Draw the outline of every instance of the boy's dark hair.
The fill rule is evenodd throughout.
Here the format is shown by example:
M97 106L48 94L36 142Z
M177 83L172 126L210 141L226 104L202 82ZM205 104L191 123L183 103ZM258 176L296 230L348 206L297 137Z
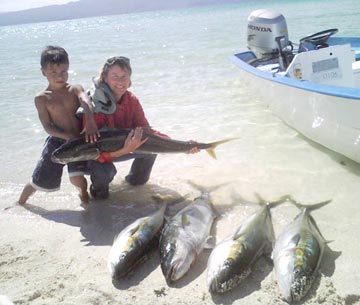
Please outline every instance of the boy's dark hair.
M41 55L41 59L40 64L41 62L41 68L45 68L49 64L58 64L56 65L63 64L69 64L69 60L67 52L62 47L56 46L50 46L52 45L48 46L42 51Z

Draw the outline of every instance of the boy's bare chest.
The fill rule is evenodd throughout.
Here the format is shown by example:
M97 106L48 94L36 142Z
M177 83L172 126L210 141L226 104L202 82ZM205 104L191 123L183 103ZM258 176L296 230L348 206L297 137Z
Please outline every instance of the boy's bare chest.
M46 103L47 104L47 108L50 113L55 113L62 114L60 113L69 114L75 114L75 113L79 106L79 103L76 96L68 94L66 95L58 96L54 94L50 96L49 96Z

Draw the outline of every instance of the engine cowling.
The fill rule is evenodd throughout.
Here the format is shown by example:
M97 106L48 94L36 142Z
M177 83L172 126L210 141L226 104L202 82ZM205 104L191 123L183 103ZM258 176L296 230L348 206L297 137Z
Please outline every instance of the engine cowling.
M265 9L259 9L252 12L248 17L247 42L247 47L254 52L257 58L261 59L278 56L279 45L275 38L282 37L281 41L281 49L289 44L288 31L286 21L283 15L276 11Z

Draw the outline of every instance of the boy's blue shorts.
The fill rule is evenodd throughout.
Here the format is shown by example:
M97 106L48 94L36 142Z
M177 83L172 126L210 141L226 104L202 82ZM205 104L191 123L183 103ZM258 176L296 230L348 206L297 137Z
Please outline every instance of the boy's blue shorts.
M66 140L50 136L46 140L44 146L40 159L37 164L32 176L31 185L37 190L49 192L58 190L60 187L64 164L54 163L51 159L52 152L63 144ZM80 176L85 174L87 170L87 161L82 161L80 162L74 162L67 164L69 175L70 177L75 176Z

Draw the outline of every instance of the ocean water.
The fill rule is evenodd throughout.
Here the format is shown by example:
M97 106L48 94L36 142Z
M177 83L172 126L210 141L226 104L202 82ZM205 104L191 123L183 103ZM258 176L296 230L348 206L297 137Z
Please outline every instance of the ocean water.
M341 249L345 241L351 242L350 235L359 233L360 215L358 208L360 197L359 179L360 165L305 138L286 125L265 107L260 96L238 75L237 70L228 60L228 56L246 48L247 17L251 11L260 8L276 9L285 15L291 40L297 42L301 37L329 28L339 28L339 35L360 35L360 2L356 0L330 1L251 1L242 3L167 11L159 11L45 23L0 27L0 128L1 132L0 159L1 164L0 183L1 193L0 208L7 207L16 201L23 187L29 180L40 154L46 135L39 121L33 101L35 94L46 87L46 79L41 75L39 61L42 48L50 44L62 45L70 55L70 81L80 83L87 89L91 84L91 78L97 75L106 58L115 55L124 55L131 59L133 73L131 90L138 96L152 126L176 139L209 142L229 138L239 138L217 148L217 160L212 159L204 152L194 155L159 155L149 185L181 194L199 194L186 182L190 180L205 186L227 184L214 193L214 201L223 217L217 224L218 236L223 236L230 230L228 222L239 223L256 208L238 204L240 195L254 202L256 193L270 201L286 194L292 194L297 200L309 204L332 198L331 204L316 212L317 223L327 238L334 241L334 248ZM75 190L70 184L65 170L61 190L52 194L38 193L28 201L51 209L62 208L72 209L78 202ZM292 207L286 205L274 211L275 226L278 231L298 212ZM111 188L114 192L123 186L123 179L131 163L117 163L118 173ZM339 260L344 262L349 259L360 261L359 254L345 253ZM353 275L348 281L359 282L358 271L341 269ZM360 271L360 265L355 265L355 270ZM334 277L341 277L335 271Z

